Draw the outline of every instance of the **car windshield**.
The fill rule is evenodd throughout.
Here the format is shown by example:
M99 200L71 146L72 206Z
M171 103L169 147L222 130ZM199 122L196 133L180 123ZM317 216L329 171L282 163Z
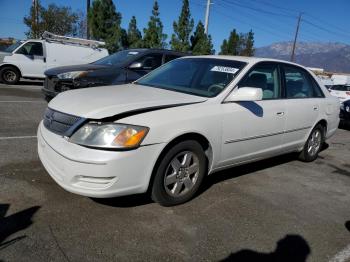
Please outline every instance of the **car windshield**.
M17 42L7 47L4 51L5 52L11 53L18 47L23 43L20 41Z
M102 65L117 65L126 62L130 60L141 52L138 51L126 50L123 51L120 51L109 56L103 58L94 62L93 63L93 64Z
M220 93L234 78L247 63L232 60L209 58L187 58L185 59L178 59L170 62L150 73L136 82L137 84L159 88L206 97L214 97Z
M350 86L346 85L334 85L332 88L332 90L341 91L350 91Z

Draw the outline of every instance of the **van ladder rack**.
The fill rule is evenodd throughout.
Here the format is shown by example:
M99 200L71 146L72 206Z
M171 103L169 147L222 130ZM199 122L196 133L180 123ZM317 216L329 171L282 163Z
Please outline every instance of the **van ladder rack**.
M59 42L65 44L72 44L84 46L93 48L97 48L105 45L105 42L97 41L93 40L89 40L80 38L68 37L64 36L56 35L52 33L45 31L42 35L42 39L53 42Z

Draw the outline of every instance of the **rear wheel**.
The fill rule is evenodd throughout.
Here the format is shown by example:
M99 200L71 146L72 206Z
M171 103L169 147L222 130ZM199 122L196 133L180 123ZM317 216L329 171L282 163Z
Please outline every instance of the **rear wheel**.
M315 160L317 158L320 151L322 147L324 140L324 129L322 125L318 124L312 131L307 140L302 151L300 152L299 159L306 162L310 162Z
M183 203L191 199L198 190L203 179L206 173L206 158L202 146L197 141L189 140L181 142L168 150L161 160L155 175L152 187L152 199L160 204L164 206L171 206Z
M20 72L15 67L9 66L5 66L7 67L3 67L0 71L0 77L2 81L6 84L17 84L20 79Z

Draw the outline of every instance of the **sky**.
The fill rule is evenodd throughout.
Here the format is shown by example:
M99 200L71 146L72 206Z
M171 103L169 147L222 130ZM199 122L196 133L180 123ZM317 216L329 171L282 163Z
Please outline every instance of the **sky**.
M213 40L214 48L218 51L223 40L229 36L230 31L235 29L239 32L247 32L252 29L255 34L255 47L261 47L276 42L293 40L299 13L302 13L302 17L298 41L327 42L337 42L350 44L350 21L349 17L350 7L350 0L233 0L211 0L209 26L209 31ZM28 14L33 0L0 0L0 37L13 37L17 39L25 38L26 27L23 23L23 17ZM113 0L117 10L122 13L122 27L126 28L132 16L136 16L139 29L146 27L150 16L154 0ZM160 8L160 16L164 26L164 31L168 36L167 42L171 38L173 21L178 19L181 10L182 0L158 0ZM41 5L46 6L52 3L71 7L73 11L86 11L86 0L41 0ZM204 21L207 0L190 0L191 14L196 24L199 20Z

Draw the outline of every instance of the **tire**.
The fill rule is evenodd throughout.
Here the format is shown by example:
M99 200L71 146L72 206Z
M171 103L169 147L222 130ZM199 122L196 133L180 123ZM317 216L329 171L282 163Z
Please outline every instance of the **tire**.
M11 85L16 84L19 82L20 78L20 74L19 70L14 67L10 66L4 66L0 71L0 77L1 81L7 84Z
M45 95L45 99L48 103L54 98L52 96Z
M315 127L310 134L305 144L303 149L300 153L299 156L299 160L306 162L311 162L317 159L318 155L322 148L322 146L324 142L324 127L319 124L315 126Z
M152 186L152 200L163 206L171 206L184 203L190 200L197 192L202 182L204 177L207 173L207 160L203 148L197 141L191 140L187 140L177 144L168 150L162 157L155 172L155 175Z

